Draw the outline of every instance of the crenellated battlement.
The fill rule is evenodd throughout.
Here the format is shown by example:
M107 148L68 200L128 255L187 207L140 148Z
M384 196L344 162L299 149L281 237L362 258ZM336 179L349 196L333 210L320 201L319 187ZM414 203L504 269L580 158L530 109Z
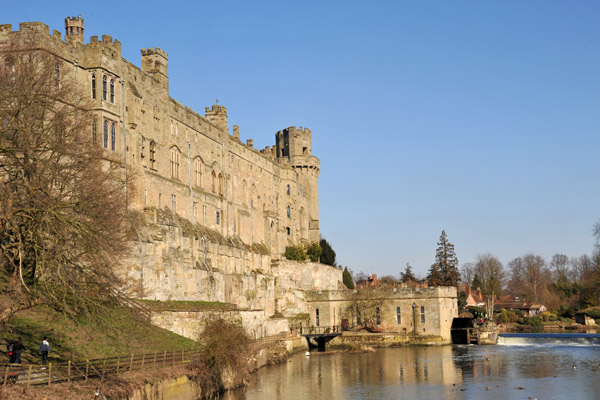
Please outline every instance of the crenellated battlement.
M294 127L290 127L286 128L282 131L277 132L277 134L284 133L288 132L287 133L292 135L299 134L311 135L311 131L307 128L303 128L302 126L297 127L293 126Z
M205 106L205 118L209 121L215 125L224 132L228 134L228 126L227 107L220 105L212 105L210 108Z
M165 51L158 47L154 47L156 48L151 48L141 49L141 55L144 56L149 56L156 55L161 56L165 59L168 60L168 55Z

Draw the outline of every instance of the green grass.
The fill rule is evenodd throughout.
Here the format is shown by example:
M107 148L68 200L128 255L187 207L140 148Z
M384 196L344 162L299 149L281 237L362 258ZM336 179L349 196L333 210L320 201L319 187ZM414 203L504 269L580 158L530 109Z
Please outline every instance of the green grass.
M20 336L26 348L22 355L23 363L40 363L40 358L37 353L37 349L43 337L47 336L53 351L48 355L51 362L62 362L69 360L80 360L122 356L130 354L148 353L197 348L197 343L194 341L153 325L146 319L126 307L113 310L109 315L101 320L74 320L62 314L55 312L44 306L39 307L18 313L10 322L0 330L0 351L7 361L5 344L8 339L15 339Z

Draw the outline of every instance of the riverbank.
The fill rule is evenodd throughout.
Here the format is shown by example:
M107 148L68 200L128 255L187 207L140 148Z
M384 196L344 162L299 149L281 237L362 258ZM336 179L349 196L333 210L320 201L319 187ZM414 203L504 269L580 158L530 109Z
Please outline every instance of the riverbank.
M127 372L116 376L108 376L103 379L91 378L87 381L75 381L69 384L65 383L27 387L19 385L11 385L7 387L0 387L0 398L8 400L76 400L88 398L96 398L96 393L108 399L125 400L196 400L202 397L203 376L201 371L194 370L190 365L180 365L171 367L150 369L142 371ZM307 347L306 340L301 337L292 337L288 338L273 338L256 341L250 344L249 355L243 368L232 370L228 368L222 370L217 378L219 391L229 390L245 385L250 375L265 366L284 362L291 355L295 353L305 351Z

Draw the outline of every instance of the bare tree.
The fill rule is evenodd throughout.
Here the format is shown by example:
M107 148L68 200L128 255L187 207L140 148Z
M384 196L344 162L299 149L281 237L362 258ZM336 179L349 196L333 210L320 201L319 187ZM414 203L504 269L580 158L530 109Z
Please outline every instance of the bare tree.
M514 294L516 294L530 301L537 302L543 301L547 288L549 275L549 271L543 258L537 255L531 254L527 254L513 260L508 264L511 272L511 279L509 282L509 290Z
M475 267L473 263L467 262L462 265L461 270L461 281L465 288L466 289L470 287L472 287L474 275L474 271Z
M554 254L550 262L550 267L553 273L555 282L561 284L569 281L571 273L569 266L569 259L566 255L562 254Z
M500 295L505 279L505 272L502 264L498 259L498 258L488 253L484 254L477 254L473 269L473 286L479 288L486 301L488 316L493 316L493 309L496 298Z
M381 315L381 306L382 308L384 298L382 293L375 288L371 287L368 287L361 289L352 294L351 301L346 310L346 313L351 315L352 319L355 320L357 316L360 320L360 327L365 328L370 330L374 329L377 324L377 320Z
M114 271L126 249L126 208L123 183L118 165L104 161L100 148L92 143L92 115L88 106L76 92L73 68L32 36L21 42L2 47L0 54L0 282L2 293L0 323L8 321L15 312L43 303L66 313L93 312L118 299L116 288L121 284Z

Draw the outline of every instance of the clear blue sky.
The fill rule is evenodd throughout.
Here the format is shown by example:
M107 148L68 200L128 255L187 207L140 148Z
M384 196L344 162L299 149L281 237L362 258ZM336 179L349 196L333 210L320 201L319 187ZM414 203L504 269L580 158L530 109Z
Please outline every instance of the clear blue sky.
M82 14L86 23L86 43L91 35L109 34L122 42L124 57L139 66L140 48L160 47L169 54L170 96L201 113L218 98L228 109L230 125L239 124L242 139L253 138L258 148L274 144L274 132L292 125L308 127L313 131L313 153L321 159L320 192L320 230L337 252L339 263L359 272L398 275L408 261L423 277L433 261L440 230L445 229L461 263L473 261L477 253L490 252L504 263L529 251L549 259L556 252L576 257L593 251L592 225L600 218L600 132L600 1L327 1L244 1L152 2L105 1L92 3L36 0L3 4L0 23L39 21L63 32L65 16Z

